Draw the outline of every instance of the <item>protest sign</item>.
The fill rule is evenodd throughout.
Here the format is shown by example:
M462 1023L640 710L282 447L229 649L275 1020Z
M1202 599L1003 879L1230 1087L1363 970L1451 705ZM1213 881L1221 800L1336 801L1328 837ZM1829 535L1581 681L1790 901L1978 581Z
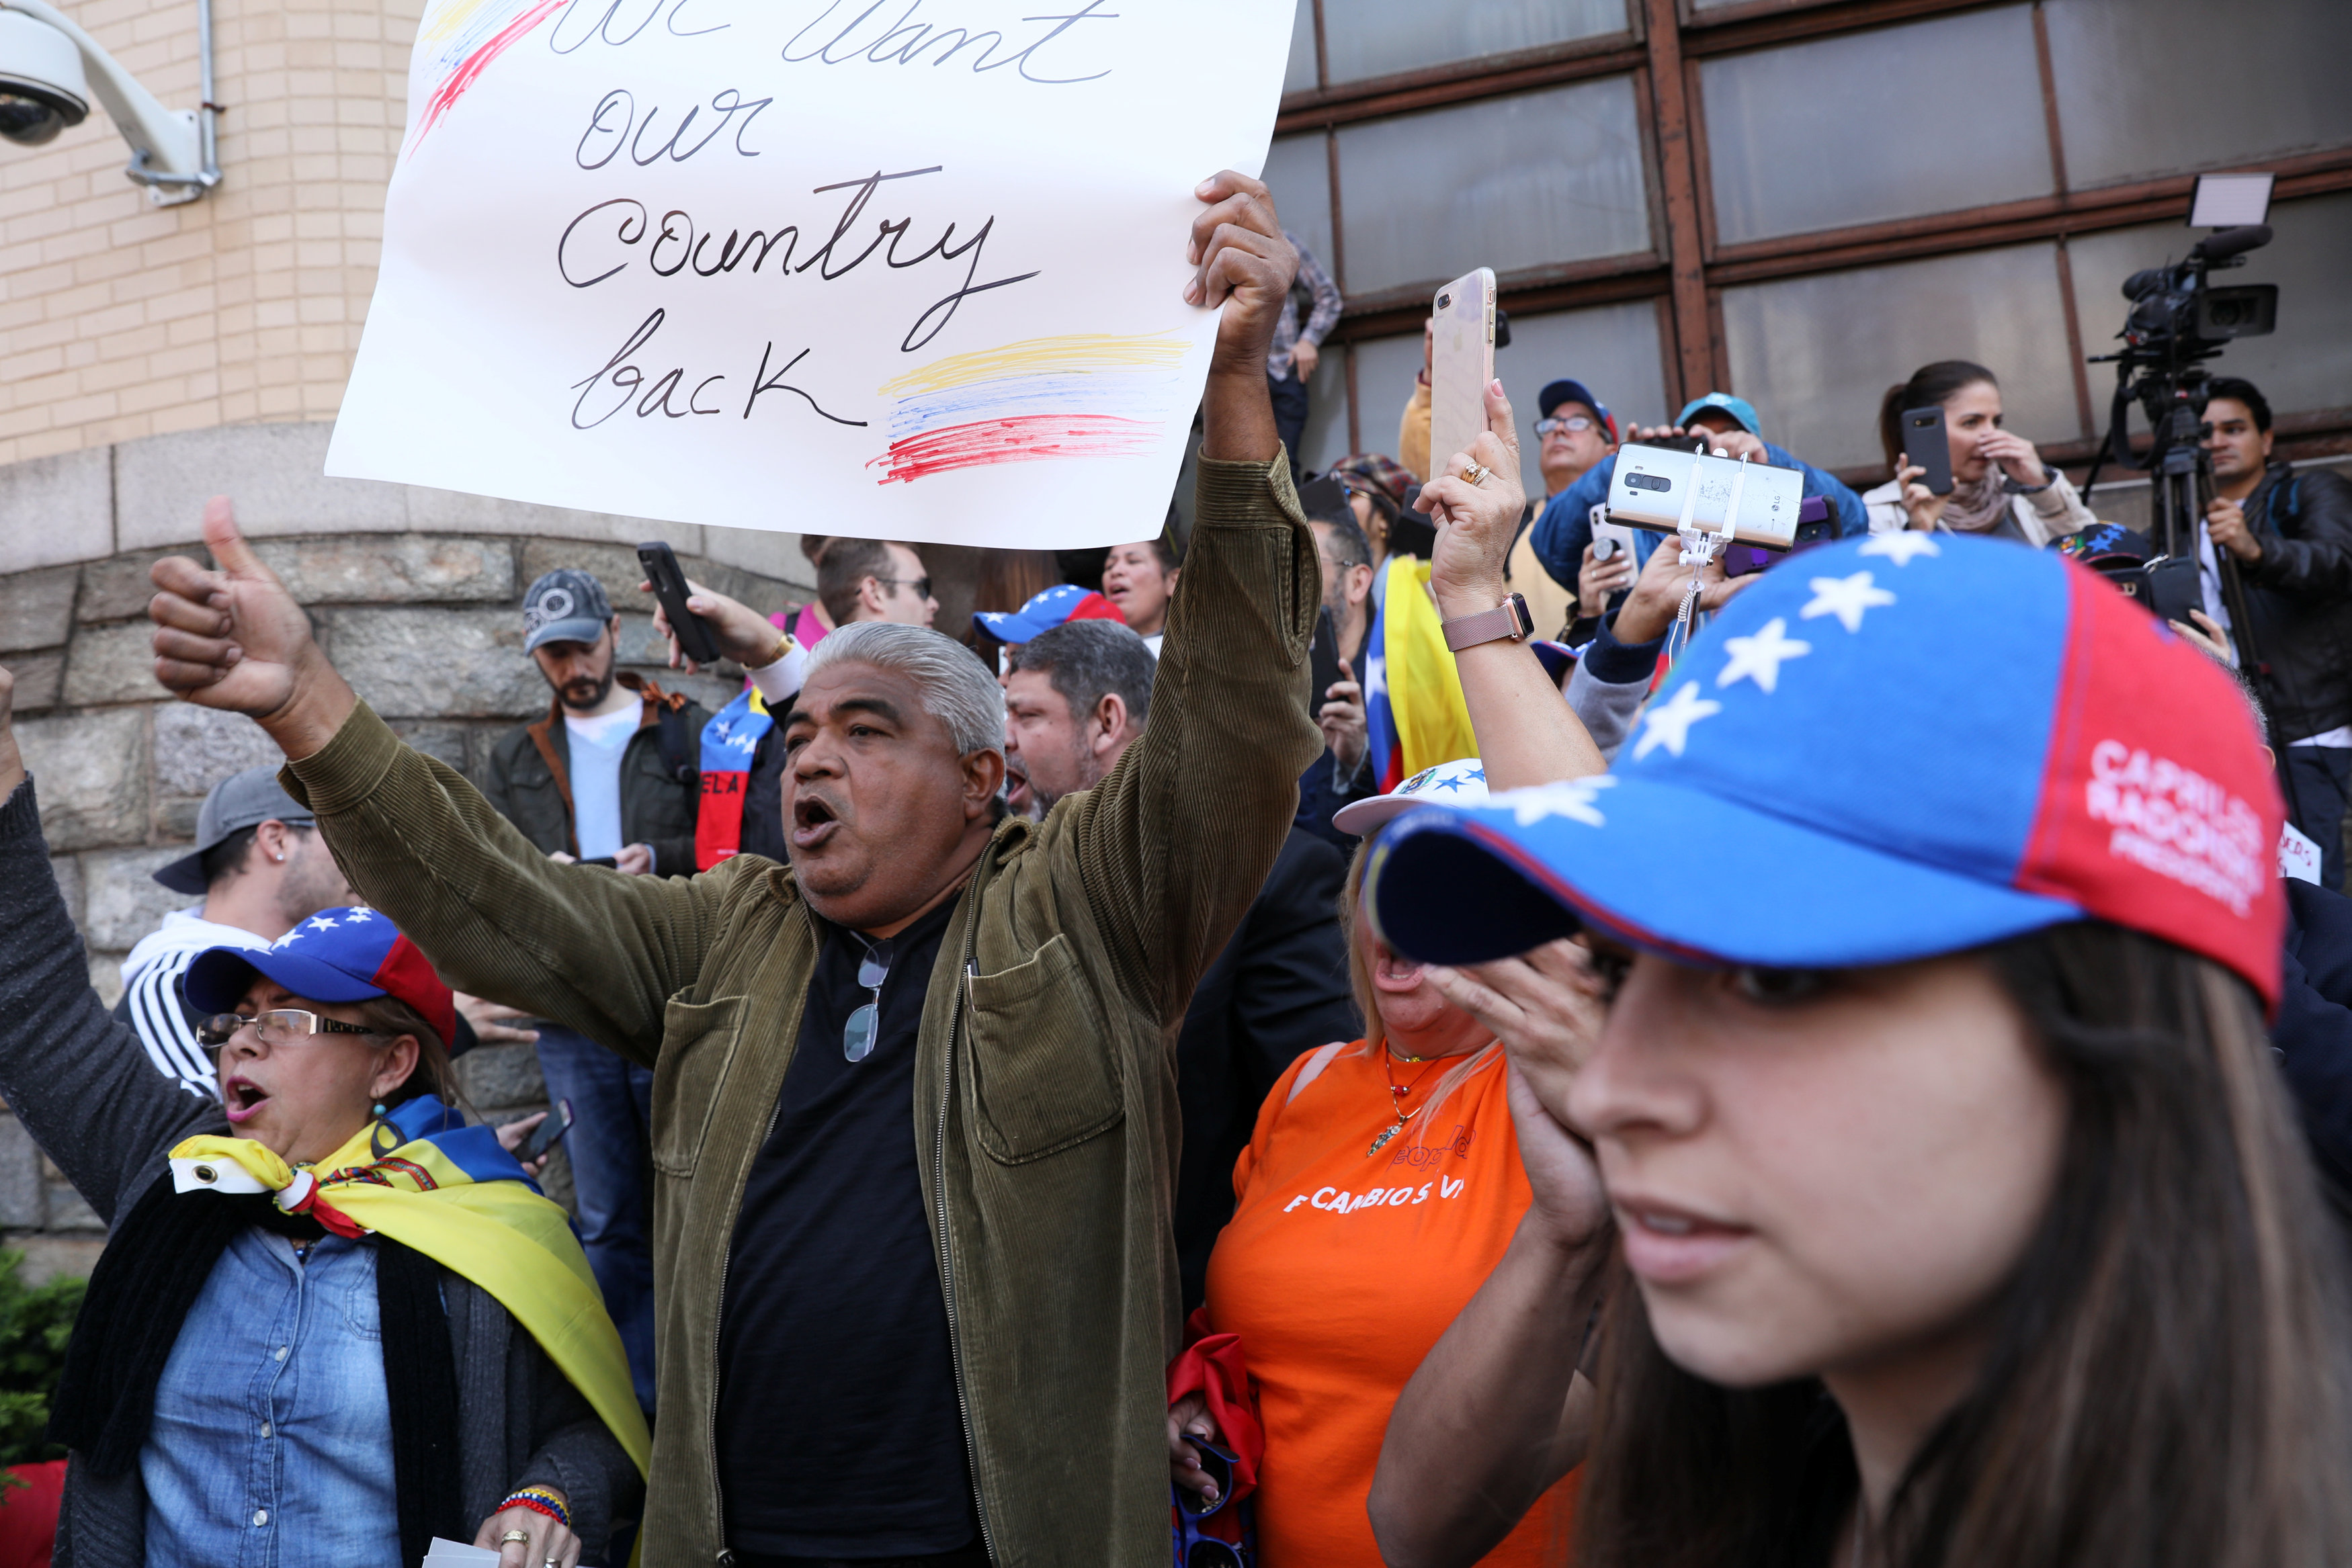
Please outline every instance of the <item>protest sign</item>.
M1181 302L1197 183L1221 167L1257 173L1271 133L1294 9L1286 0L433 0L412 54L408 128L389 190L380 277L326 471L660 520L1044 549L1150 537L1160 532L1206 371L1216 316Z

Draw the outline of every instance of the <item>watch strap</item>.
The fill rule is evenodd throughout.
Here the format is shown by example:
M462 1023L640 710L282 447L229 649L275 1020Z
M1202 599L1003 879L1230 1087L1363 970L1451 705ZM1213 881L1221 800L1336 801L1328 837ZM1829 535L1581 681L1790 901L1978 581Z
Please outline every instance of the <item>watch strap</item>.
M1443 629L1449 650L1458 652L1484 643L1500 640L1525 641L1532 632L1532 618L1523 596L1513 591L1494 610L1443 622Z

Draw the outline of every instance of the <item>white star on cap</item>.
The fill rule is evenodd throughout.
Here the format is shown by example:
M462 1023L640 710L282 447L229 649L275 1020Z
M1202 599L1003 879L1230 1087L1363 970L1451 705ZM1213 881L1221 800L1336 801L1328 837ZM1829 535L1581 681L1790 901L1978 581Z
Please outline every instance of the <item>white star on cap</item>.
M1594 796L1617 781L1613 776L1604 774L1561 781L1509 792L1506 798L1511 806L1517 825L1524 828L1549 818L1564 816L1596 828L1605 825L1603 815L1594 807Z
M1802 656L1812 651L1811 643L1786 638L1786 620L1776 616L1754 636L1727 638L1726 646L1731 653L1717 681L1718 688L1727 687L1746 677L1769 694L1775 691L1780 664L1787 660Z
M1677 758L1683 755L1689 729L1698 721L1722 711L1722 704L1699 696L1696 680L1685 682L1664 705L1649 708L1643 715L1645 728L1634 749L1634 760L1639 760L1662 745Z
M1875 534L1857 550L1859 555L1889 558L1899 567L1906 566L1917 556L1940 557L1940 548L1927 533L1910 530Z
M353 907L344 917L344 924L353 924L364 922L373 918L373 912L365 907Z
M1835 615L1849 632L1858 632L1867 609L1895 604L1897 596L1874 586L1873 573L1863 571L1843 578L1812 578L1810 583L1815 596L1801 612L1801 617L1808 620L1825 615Z
M322 915L312 917L307 924L312 928L321 930L334 927L339 924L335 919Z

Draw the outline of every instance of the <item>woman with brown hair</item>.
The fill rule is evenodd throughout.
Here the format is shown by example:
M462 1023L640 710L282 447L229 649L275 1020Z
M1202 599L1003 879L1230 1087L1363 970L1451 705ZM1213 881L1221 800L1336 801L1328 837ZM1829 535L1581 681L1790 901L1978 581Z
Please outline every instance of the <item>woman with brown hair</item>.
M1882 401L1878 434L1894 479L1862 496L1872 532L1937 529L2011 538L2040 548L2054 538L2075 532L2096 521L2063 472L2044 465L2031 442L2006 429L1999 384L1992 371L1974 362L1949 360L1923 366L1906 382L1888 389ZM1954 488L1940 497L1916 482L1926 471L1906 461L1901 421L1906 411L1941 408Z
M1365 896L1386 939L1426 960L1479 964L1437 983L1500 1035L1550 1113L1520 1134L1550 1235L1506 1259L1398 1402L1371 1509L1391 1564L1464 1562L1476 1542L1443 1530L1578 1458L1579 1361L1598 1375L1577 1559L1588 1568L2331 1565L2352 1559L2347 1320L2340 1257L2262 1027L2281 976L2276 786L2236 691L2202 657L2094 576L2050 554L1910 533L1826 547L1804 574L1768 573L1692 645L1612 776L1412 816L1380 842ZM1598 1320L1583 1303L1610 1267L1620 1281Z
M213 947L192 960L183 982L217 1055L221 1098L194 1095L163 1078L89 988L81 946L47 864L35 797L8 724L12 680L0 669L0 1093L26 1129L110 1228L53 1400L51 1435L71 1451L56 1551L59 1565L256 1562L403 1568L422 1559L436 1535L475 1540L509 1568L609 1562L614 1524L638 1516L647 1438L621 1346L562 1209L541 1195L493 1133L450 1110L454 998L421 954L373 909L323 909L263 951Z

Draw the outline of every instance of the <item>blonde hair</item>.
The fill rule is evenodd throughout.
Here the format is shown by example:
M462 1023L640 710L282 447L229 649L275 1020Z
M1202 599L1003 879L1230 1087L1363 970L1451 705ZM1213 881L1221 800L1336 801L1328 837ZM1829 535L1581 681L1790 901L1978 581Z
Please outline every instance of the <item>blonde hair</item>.
M1360 841L1351 859L1339 905L1339 918L1346 936L1350 990L1366 1031L1364 1040L1346 1054L1367 1056L1387 1050L1386 1033L1380 1008L1379 993L1371 979L1374 954L1359 917L1361 888L1370 841ZM1407 1125L1407 1145L1420 1144L1423 1130L1436 1122L1438 1111L1457 1089L1497 1061L1502 1048L1498 1039L1468 1054L1439 1075L1431 1098Z

